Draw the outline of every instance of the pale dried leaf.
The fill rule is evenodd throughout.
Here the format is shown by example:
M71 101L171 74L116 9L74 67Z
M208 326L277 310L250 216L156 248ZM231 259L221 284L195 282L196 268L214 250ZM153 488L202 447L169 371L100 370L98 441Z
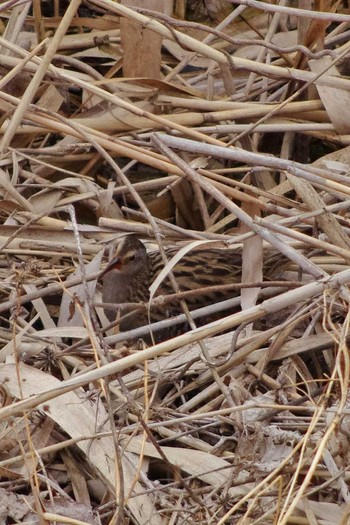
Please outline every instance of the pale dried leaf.
M70 288L65 291L62 297L58 322L58 325L64 333L67 327L82 327L86 326L84 308L84 304L86 300L85 293L85 287L83 283L81 284ZM86 275L96 273L100 268L103 255L103 249L85 266ZM96 281L89 281L86 284L91 301L94 296L96 285ZM81 276L81 271L79 267L68 279L67 283ZM87 333L83 336L77 334L76 337L86 337Z
M206 483L216 487L223 485L230 479L230 464L224 460L215 456L204 452L176 447L170 447L162 446L161 449L169 462L178 467L185 472L197 477ZM127 444L127 450L136 453L140 453L142 443L139 438L132 438ZM161 459L162 457L152 443L145 443L144 454Z
M350 96L349 92L331 87L321 86L316 86L321 99L327 111L328 116L339 134L349 133L350 129ZM319 73L327 68L328 73L337 77L339 73L335 66L331 66L332 62L331 58L325 56L317 60L310 60L309 63L311 70L316 73Z
M78 389L59 396L60 381L51 375L22 364L19 373L22 378L21 391L18 384L17 366L13 365L3 365L0 369L0 381L6 381L7 388L11 395L20 398L22 394L27 397L49 390L57 390L57 398L52 399L40 408L52 419L71 437L78 439L77 444L88 460L98 471L103 478L114 487L116 483L115 474L115 452L112 438L108 436L98 439L80 439L94 436L98 432L108 432L108 417L100 398L93 400L89 399L83 389ZM165 522L155 514L151 496L142 495L137 498L129 498L128 505L137 524L146 524L149 519L153 525L160 525ZM127 454L123 458L123 469L125 488L127 491L134 480L135 470ZM141 493L141 487L136 483L135 489Z

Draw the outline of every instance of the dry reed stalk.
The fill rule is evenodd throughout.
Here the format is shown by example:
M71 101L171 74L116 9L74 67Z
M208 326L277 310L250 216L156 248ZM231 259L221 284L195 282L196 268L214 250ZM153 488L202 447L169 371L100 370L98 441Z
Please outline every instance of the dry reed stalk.
M348 51L348 16L337 3L329 12L297 9L246 0L238 7L204 23L199 12L190 21L130 8L110 0L93 0L89 2L33 3L5 2L0 9L1 79L0 237L1 313L0 340L1 420L12 420L0 438L6 449L1 460L6 498L20 497L15 481L20 471L29 502L41 520L70 520L68 508L50 507L43 486L69 493L77 521L94 522L78 509L78 499L89 512L94 506L101 523L122 522L126 514L134 523L221 523L319 521L330 511L334 524L345 520L348 478L342 467L349 462L348 427L349 260L348 147L348 104L343 102L350 87L344 68ZM181 254L197 243L206 251L212 246L234 246L242 253L243 281L229 285L237 294L226 303L209 305L191 312L193 318L215 312L219 319L151 347L131 342L149 332L149 325L126 332L107 331L98 291L93 295L105 245L127 233L136 233L156 247L178 246ZM163 59L158 79L123 77L119 22L121 15L140 22L163 37ZM270 242L292 261L277 281L261 282L258 270L271 254ZM155 297L153 303L164 307L176 297L183 299L199 295L200 290ZM105 501L85 481L86 476L105 490ZM163 319L157 327L163 328L185 319L184 313L176 319ZM295 38L284 17L296 14ZM79 447L79 455L69 452L68 447ZM230 315L217 313L230 307ZM166 274L172 265L164 260ZM50 499L58 505L54 491Z

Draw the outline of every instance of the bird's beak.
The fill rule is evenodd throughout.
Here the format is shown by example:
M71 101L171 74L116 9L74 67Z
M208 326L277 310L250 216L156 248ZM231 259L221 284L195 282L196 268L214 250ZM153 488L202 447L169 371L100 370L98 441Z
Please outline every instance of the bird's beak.
M112 261L108 263L104 270L100 273L99 278L101 278L114 269L121 269L122 265L122 259L121 261L120 257L117 257L112 260Z

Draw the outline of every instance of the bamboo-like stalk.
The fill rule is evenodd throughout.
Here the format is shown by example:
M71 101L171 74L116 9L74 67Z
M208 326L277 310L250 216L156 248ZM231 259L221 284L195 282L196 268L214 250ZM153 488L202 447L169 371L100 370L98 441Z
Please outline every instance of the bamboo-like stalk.
M346 521L347 477L341 471L348 455L349 309L349 135L350 109L342 96L350 87L344 66L349 48L348 14L336 3L326 12L244 0L232 10L207 13L215 3L198 3L200 9L187 20L194 3L176 2L186 13L181 18L150 10L148 0L137 10L111 0L40 3L4 2L0 8L0 94L2 155L0 159L0 397L0 418L5 424L3 469L20 468L29 500L42 520L70 521L65 509L49 509L42 486L69 493L75 519L82 519L77 494L88 512L92 486L103 487L103 499L95 490L93 507L101 522L122 523L124 510L134 524L254 522L320 521L331 514L336 522ZM140 236L148 251L160 248L165 268L154 283L146 283L144 300L105 304L100 279L110 246L130 234ZM119 23L124 16L163 37L161 78L125 78ZM156 284L184 254L189 257L193 246L206 260L193 269L193 285L200 269L207 278L198 288L184 289L173 279L174 291L157 296ZM243 272L235 265L235 281L224 286L207 252L214 248L238 251ZM138 316L155 308L165 315L159 322L140 325ZM2 487L11 502L22 484ZM124 318L136 320L129 331L119 331ZM110 325L103 312L107 306L117 314ZM170 262L166 260L167 247L181 250ZM172 316L175 306L180 300L185 313ZM162 342L149 345L150 329ZM79 447L79 460L66 449ZM200 302L204 293L213 298L210 304ZM50 468L54 457L60 477ZM310 72L311 59L320 73ZM199 305L188 311L185 301ZM206 319L216 320L194 329ZM92 484L85 487L86 471ZM50 445L38 448L36 440Z

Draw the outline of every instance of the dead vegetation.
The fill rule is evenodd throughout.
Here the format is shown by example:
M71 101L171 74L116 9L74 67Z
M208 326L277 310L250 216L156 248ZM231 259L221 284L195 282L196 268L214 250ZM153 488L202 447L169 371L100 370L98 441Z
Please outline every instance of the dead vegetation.
M348 346L350 261L349 200L349 29L350 16L342 3L303 4L303 9L248 0L233 3L176 1L172 17L171 6L157 0L116 3L112 0L3 2L0 7L2 29L0 70L1 126L0 207L1 337L1 457L0 515L2 523L203 524L345 524L349 522L349 359ZM126 333L106 329L97 277L105 261L104 248L111 240L132 232L156 246L177 246L184 249L235 246L242 252L242 276L227 316L156 345L146 346L139 328ZM263 267L275 264L282 274L263 283ZM155 286L150 299L166 305L167 298L155 296Z

